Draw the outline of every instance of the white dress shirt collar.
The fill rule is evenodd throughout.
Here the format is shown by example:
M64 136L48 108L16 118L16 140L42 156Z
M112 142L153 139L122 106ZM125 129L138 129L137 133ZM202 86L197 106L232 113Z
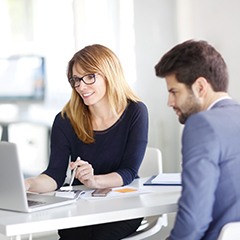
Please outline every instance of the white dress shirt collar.
M233 99L229 96L225 96L221 97L213 102L207 109L208 110L209 110L218 102L225 99Z

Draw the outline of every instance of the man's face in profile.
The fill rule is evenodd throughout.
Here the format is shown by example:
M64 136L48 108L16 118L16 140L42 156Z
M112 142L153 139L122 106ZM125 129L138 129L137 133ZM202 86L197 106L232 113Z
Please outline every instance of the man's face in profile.
M169 94L168 99L168 106L172 107L173 109L176 113L179 119L179 123L185 124L186 121L189 116L200 111L201 111L201 104L199 100L195 95L193 91L186 86L185 84L178 82L175 76L175 74L171 74L173 75L166 76L166 82Z

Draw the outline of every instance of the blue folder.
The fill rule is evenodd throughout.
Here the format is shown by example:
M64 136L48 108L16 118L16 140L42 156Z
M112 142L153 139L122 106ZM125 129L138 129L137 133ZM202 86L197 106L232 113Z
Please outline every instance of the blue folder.
M157 176L155 175L151 177L142 185L149 186L151 185L152 187L153 185L158 186L181 186L181 183L177 184L179 183L170 184L162 183L156 183L151 181Z

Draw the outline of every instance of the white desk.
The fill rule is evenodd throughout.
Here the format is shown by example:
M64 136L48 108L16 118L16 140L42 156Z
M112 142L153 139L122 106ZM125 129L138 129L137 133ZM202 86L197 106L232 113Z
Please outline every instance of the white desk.
M107 198L96 200L88 200L80 199L74 204L28 214L29 213L19 213L8 211L0 210L0 233L6 236L16 237L19 240L21 235L62 229L96 224L123 220L156 215L173 212L177 212L177 202L180 195L181 187L177 186L143 186L143 184L148 178L135 180L130 186L138 187L142 187L151 191L151 192L138 195L128 196L120 198L115 198L107 199Z

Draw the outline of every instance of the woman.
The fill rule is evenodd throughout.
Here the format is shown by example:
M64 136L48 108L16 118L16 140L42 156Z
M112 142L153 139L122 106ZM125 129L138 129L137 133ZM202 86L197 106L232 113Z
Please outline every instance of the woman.
M132 91L125 80L122 68L118 58L112 51L104 46L95 44L88 46L77 52L69 62L67 74L69 82L72 88L72 94L70 99L61 112L56 117L52 126L50 159L48 167L41 175L26 180L26 186L27 190L38 192L44 192L53 191L61 187L65 180L70 157L70 170L77 168L75 175L74 185L83 184L88 187L96 189L117 187L129 184L137 177L138 170L143 158L147 144L148 132L148 113L146 107ZM114 240L124 238L136 230L140 224L142 219L131 220L63 230L59 230L60 240L84 239L88 239Z

